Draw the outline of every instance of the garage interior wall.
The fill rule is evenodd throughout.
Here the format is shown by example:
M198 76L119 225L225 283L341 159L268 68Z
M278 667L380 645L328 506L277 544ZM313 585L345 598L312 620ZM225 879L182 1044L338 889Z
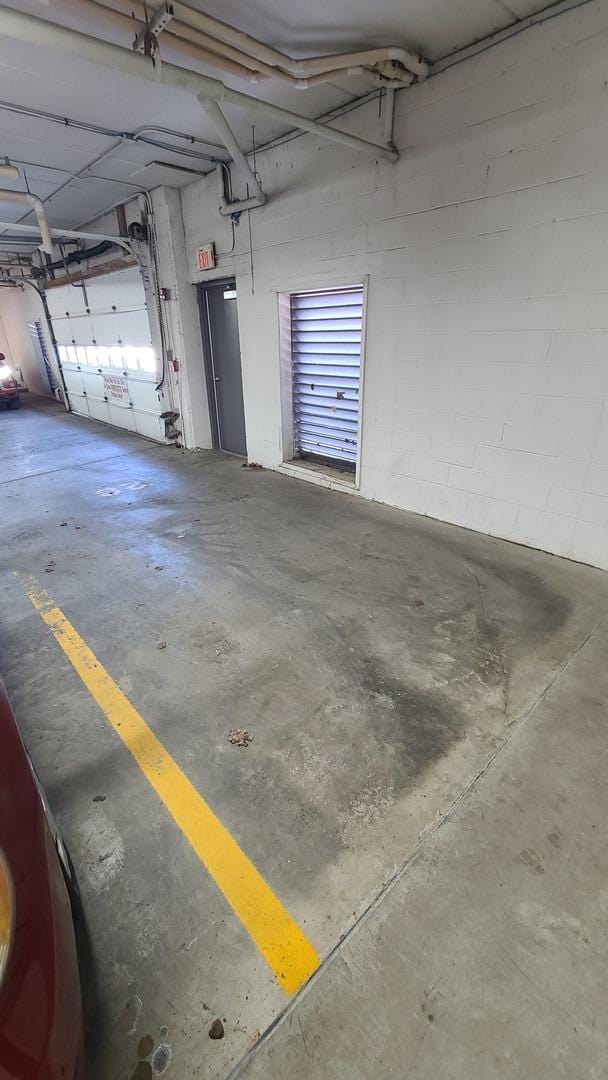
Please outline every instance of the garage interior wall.
M168 365L162 395L163 409L176 409L180 414L179 426L182 431L184 445L188 448L211 448L212 442L202 349L196 290L189 282L183 221L179 189L160 187L153 192L152 201L158 244L158 260L162 287L168 290L167 299L163 304L168 347L175 362L175 367ZM152 294L149 289L148 307L152 311L154 304Z
M212 239L221 253L232 248L231 222L218 219L216 179L211 175L181 191L187 266L191 283L236 275L249 458L274 469L283 461L278 308L278 294L368 280L367 323L361 442L360 495L608 568L608 109L608 4L591 3L525 31L396 96L395 139L401 158L395 166L305 135L258 154L256 163L269 203L250 214L252 254L246 213L237 227L234 254L222 256L211 274L196 271L196 248ZM382 124L377 97L339 120L357 135L376 139Z
M46 320L41 302L35 291L29 286L22 287L0 287L0 351L4 353L9 364L22 378L28 391L45 396L53 396L47 374L37 357L27 323L40 321L46 341L48 354L53 364L54 356L47 328Z
M181 432L180 440L187 449L211 448L212 443L202 353L202 347L195 287L188 282L183 221L179 190L160 186L151 193L151 207L155 222L159 283L165 291L165 298L159 303L153 287L153 274L149 256L142 258L140 264L153 348L159 360L159 380L162 375L162 348L159 321L163 319L166 360L162 382L156 394L158 416L164 412L179 412L177 427ZM87 223L87 231L114 236L117 231L116 214L112 211ZM126 223L139 222L144 205L140 196L125 203ZM107 257L114 258L115 252Z

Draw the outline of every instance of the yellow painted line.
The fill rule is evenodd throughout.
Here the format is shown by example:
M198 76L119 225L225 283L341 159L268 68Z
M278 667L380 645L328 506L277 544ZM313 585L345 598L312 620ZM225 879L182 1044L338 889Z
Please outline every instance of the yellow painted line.
M281 986L289 993L295 993L311 975L320 962L315 950L257 870L182 771L50 596L33 577L17 574L31 602L49 628L83 682L127 748L253 940Z

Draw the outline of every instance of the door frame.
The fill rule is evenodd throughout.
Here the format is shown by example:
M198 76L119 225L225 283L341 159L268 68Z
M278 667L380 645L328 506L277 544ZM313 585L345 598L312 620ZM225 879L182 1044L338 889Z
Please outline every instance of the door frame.
M359 491L361 486L361 476L363 445L365 384L366 376L367 324L370 274L363 274L351 279L349 275L332 275L320 281L317 274L285 281L285 286L273 289L276 297L281 400L281 440L282 460L278 470L299 476L321 485ZM298 459L294 459L293 410L293 392L290 307L292 293L323 291L350 287L362 287L363 293L362 316L362 329L359 385L358 440L355 471L353 480L339 480L332 476L328 478L306 466L304 459L298 465Z
M197 298L202 344L202 351L206 385L212 444L212 448L228 453L221 445L221 438L219 422L219 413L213 356L213 349L210 326L210 315L208 301L209 291L214 288L224 288L228 286L237 289L235 275L231 275L225 278L215 278L197 284Z

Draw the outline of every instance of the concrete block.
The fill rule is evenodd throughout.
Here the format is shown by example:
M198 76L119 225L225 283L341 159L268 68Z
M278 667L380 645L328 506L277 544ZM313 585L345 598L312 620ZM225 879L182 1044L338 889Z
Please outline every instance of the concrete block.
M528 451L535 454L548 455L555 457L567 457L577 460L589 461L595 437L595 428L588 430L565 428L538 423L522 424L507 422L504 426L502 445L508 449Z
M583 521L575 522L575 528L570 550L571 557L604 569L608 569L608 527Z
M480 531L508 538L513 538L517 517L518 504L505 502L494 498L490 498L479 495L470 494L468 504L469 527Z
M497 392L486 391L480 395L479 416L506 421L515 421L521 423L530 423L532 419L536 405L536 396L517 393Z
M598 434L592 453L592 458L593 462L600 464L608 465L608 431L605 431Z
M449 436L453 433L454 417L449 414L430 411L420 411L394 408L393 413L393 426L399 431L430 436L436 435L441 436Z
M482 470L494 472L498 475L510 476L516 478L527 478L549 485L556 484L577 489L582 488L588 467L585 462L510 450L503 447L499 448L484 446L478 446L475 453L474 466Z
M582 493L578 515L582 520L604 526L608 526L608 496L604 496L588 493Z
M448 482L451 487L476 494L488 496L492 494L495 478L493 474L482 472L476 469L468 467L463 467L459 465L451 465L449 471Z
M420 455L428 452L431 444L431 436L409 432L393 430L392 435L391 448L397 452L404 453L414 453Z
M537 509L545 509L549 493L549 483L545 480L535 480L525 477L495 476L493 488L494 497L501 500Z
M583 365L587 363L602 366L608 365L608 331L598 331L583 330L579 331L552 331L548 360L553 364L566 365L570 364Z
M546 509L552 512L559 514L578 518L582 501L584 497L584 493L580 491L558 487L550 488L547 500Z
M474 417L468 417L456 416L454 423L454 437L472 444L484 444L498 447L501 443L503 424L499 421Z
M447 439L439 437L435 437L431 438L430 453L431 457L445 462L470 468L473 464L474 454L474 446L470 443L453 439Z
M432 517L462 525L466 524L468 517L468 493L437 484L428 485L426 496L426 513Z
M532 546L563 555L569 554L577 522L570 517L526 507L520 507L517 516L517 529L522 541Z
M589 468L583 485L585 491L604 496L608 496L608 465L598 464L592 464Z
M602 408L602 402L598 400L570 397L557 397L540 395L537 400L537 404L534 419L536 423L549 425L556 424L574 428L588 429L597 425Z
M587 363L583 364L575 371L572 388L573 397L586 397L603 400L608 399L608 356L606 362L600 365Z

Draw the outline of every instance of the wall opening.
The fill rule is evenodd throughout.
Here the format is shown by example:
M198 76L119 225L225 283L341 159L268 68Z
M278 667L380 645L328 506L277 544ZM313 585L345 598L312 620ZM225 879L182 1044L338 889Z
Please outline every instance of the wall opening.
M292 413L293 458L303 460L312 465L328 466L354 476L358 457L364 290L362 285L292 293L289 298L289 336Z

